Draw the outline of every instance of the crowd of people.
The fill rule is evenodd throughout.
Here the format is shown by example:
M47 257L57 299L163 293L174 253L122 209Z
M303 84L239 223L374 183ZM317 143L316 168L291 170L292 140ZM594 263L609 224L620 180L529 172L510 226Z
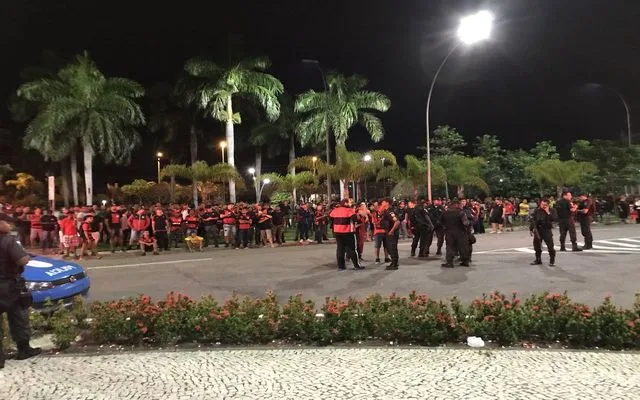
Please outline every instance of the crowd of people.
M302 244L313 242L321 244L329 239L329 226L337 226L330 213L344 203L302 202L293 206L285 201L277 204L263 203L208 204L193 208L186 204L154 205L118 205L64 208L52 212L44 208L30 208L3 204L0 210L0 219L8 219L14 223L20 240L26 247L40 247L44 254L58 252L67 257L98 256L98 244L108 245L112 252L139 249L141 255L154 254L183 246L189 251L200 251L209 246L239 249L282 246L286 243L285 230L295 227L295 242ZM356 218L349 233L356 236L354 244L358 260L363 260L364 242L373 241L374 259L377 264L385 262L397 268L398 262L396 254L397 240L412 239L411 256L429 257L431 244L436 238L435 255L441 255L444 244L451 242L454 254L460 257L461 264L468 265L475 235L485 233L485 223L490 234L499 234L513 230L515 224L525 225L542 209L559 210L560 218L556 217L561 227L561 251L564 247L565 235L570 232L572 250L576 250L575 227L572 232L566 222L564 194L562 199L538 199L496 198L483 201L476 199L420 201L384 201L368 203L349 204ZM635 217L639 224L640 198L634 202L623 197L610 209L606 201L590 200L591 218L616 210L622 220ZM455 217L448 221L447 210L453 210L464 218ZM445 266L452 266L453 258L447 256ZM466 241L470 249L457 243Z

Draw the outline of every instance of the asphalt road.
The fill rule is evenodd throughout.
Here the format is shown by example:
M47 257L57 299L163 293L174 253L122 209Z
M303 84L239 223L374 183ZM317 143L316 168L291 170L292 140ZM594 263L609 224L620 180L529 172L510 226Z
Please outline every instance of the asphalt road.
M400 245L400 271L385 271L383 266L368 262L364 271L336 271L334 244L328 244L242 250L222 249L208 249L201 253L188 253L183 250L174 250L166 254L143 257L132 254L118 254L105 256L102 260L86 260L81 263L87 268L92 281L89 300L104 300L138 295L144 293L156 298L162 297L171 290L197 297L213 295L221 300L234 294L260 296L272 289L283 299L299 292L319 303L327 296L365 296L372 293L407 293L413 290L438 298L457 296L467 301L495 289L508 293L515 290L523 296L542 291L560 292L567 291L577 301L595 305L609 294L618 305L629 306L633 303L634 294L640 290L640 225L622 225L606 226L594 225L595 250L581 253L558 253L557 267L529 266L533 258L531 239L527 231L512 232L499 235L479 235L474 250L473 265L469 268L444 269L440 267L441 257L422 260L409 258L409 242L403 240ZM372 242L365 245L365 259L373 259ZM546 253L542 261L549 262Z

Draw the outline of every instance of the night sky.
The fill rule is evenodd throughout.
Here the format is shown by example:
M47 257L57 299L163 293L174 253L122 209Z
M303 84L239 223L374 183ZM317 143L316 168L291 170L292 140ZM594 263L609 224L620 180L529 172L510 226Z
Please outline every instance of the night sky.
M324 69L360 74L370 79L370 88L387 94L392 100L391 110L382 116L388 138L375 146L357 128L347 145L355 151L386 147L400 157L424 144L424 109L428 84L439 63L455 42L454 33L460 16L484 8L496 14L493 39L472 48L463 48L452 56L439 78L432 104L432 127L445 123L459 129L467 139L486 133L496 134L507 148L529 147L538 140L551 139L562 149L577 138L618 139L626 127L624 108L614 93L607 90L584 90L582 84L597 82L615 87L623 93L632 108L632 124L640 123L640 118L633 118L635 107L639 103L640 69L640 2L624 0L593 0L417 1L300 0L296 1L181 1L177 2L41 0L3 1L0 7L0 48L3 60L1 66L0 95L4 100L20 84L18 73L24 66L37 64L44 49L52 49L66 58L87 49L106 75L129 77L149 87L159 82L173 83L186 59L201 54L211 54L222 62L228 58L230 46L235 54L268 55L273 62L272 72L282 80L287 90L294 94L310 88L321 89L322 82L317 71L299 61L304 58L319 59ZM96 168L96 180L125 180L133 174L154 178L153 146L147 145L134 160L150 159L148 163L137 162L128 168ZM200 146L201 157L211 162L219 161L210 144L223 136L223 124L213 123L207 141ZM5 106L0 113L0 126L19 133L22 127L11 122ZM246 150L238 155L240 167L251 165L251 152ZM265 163L265 170L281 168L287 163L284 159Z

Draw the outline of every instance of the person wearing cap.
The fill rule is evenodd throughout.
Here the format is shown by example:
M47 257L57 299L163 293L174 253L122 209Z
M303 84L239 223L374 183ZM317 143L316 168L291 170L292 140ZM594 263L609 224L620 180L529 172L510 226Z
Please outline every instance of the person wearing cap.
M401 226L401 222L394 210L391 209L391 202L386 199L380 202L380 210L382 214L380 224L386 235L386 243L391 262L385 269L388 270L398 270L399 266L399 261L398 244Z
M356 247L354 231L354 226L357 221L357 217L355 211L350 205L350 200L345 198L340 203L337 207L332 210L329 216L331 218L334 235L336 239L337 249L337 258L338 270L342 271L346 269L345 255L352 261L354 269L361 270L365 268L359 264L358 256L356 252Z
M18 349L17 360L24 360L35 356L41 353L40 348L32 348L29 343L32 333L29 325L28 308L30 304L30 295L26 288L25 280L20 276L24 272L24 268L31 258L18 243L15 236L10 234L13 228L8 222L3 220L0 224L0 338L4 337L2 319L2 314L6 313L11 337L16 344ZM3 343L0 339L0 369L5 367Z

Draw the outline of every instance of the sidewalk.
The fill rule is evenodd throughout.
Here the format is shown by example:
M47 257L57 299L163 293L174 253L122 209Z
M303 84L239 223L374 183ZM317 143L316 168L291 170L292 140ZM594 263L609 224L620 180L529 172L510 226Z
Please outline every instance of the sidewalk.
M130 352L107 355L62 355L36 358L32 361L21 362L10 360L0 374L0 398L7 399L225 399L391 399L488 399L635 399L640 391L640 354L620 352L596 352L404 348L342 348L329 347L299 349L171 351Z

